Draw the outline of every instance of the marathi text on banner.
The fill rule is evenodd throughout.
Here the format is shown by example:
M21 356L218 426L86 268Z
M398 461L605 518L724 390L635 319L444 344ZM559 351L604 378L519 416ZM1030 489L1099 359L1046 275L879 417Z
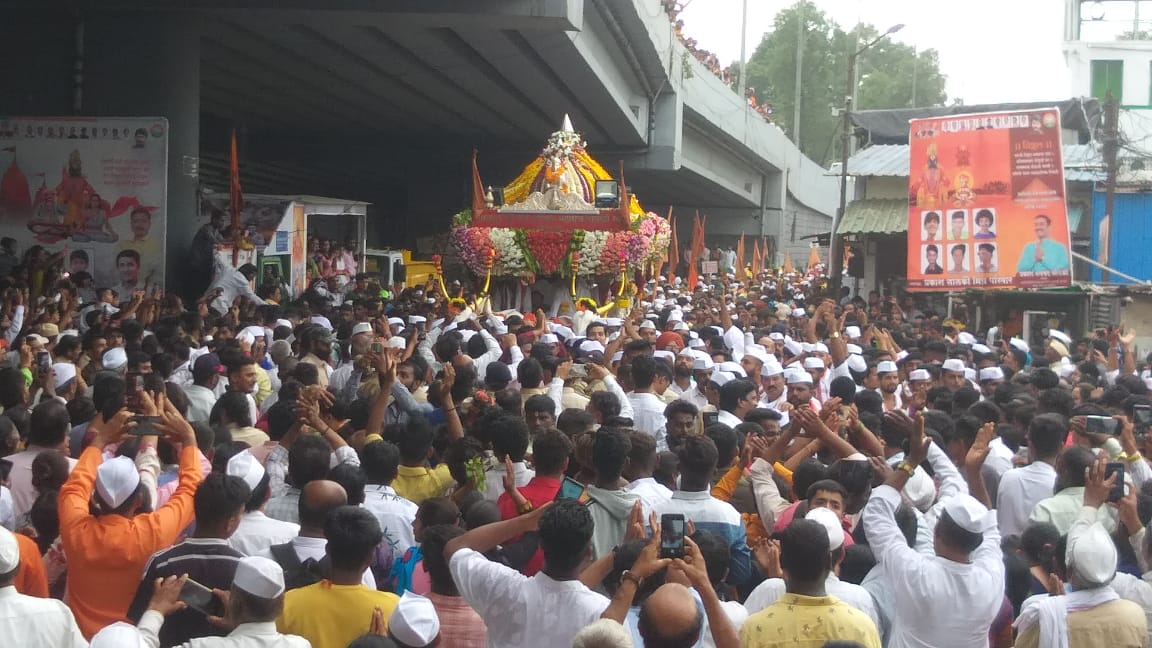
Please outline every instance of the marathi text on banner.
M910 167L908 249L908 289L923 291L1012 288L1056 288L1071 285L1070 237L1065 200L1059 110L1051 109L976 114L912 120L910 128Z
M39 244L50 252L65 253L65 270L77 278L91 277L91 287L106 287L116 290L121 300L130 300L133 292L163 285L166 223L168 122L163 118L9 117L0 117L0 236L14 238L23 251Z

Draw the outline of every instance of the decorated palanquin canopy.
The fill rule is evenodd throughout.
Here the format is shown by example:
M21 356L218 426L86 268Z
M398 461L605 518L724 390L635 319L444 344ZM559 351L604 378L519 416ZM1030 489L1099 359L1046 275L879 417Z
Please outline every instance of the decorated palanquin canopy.
M611 275L626 270L657 270L669 248L670 230L667 220L643 209L636 197L628 193L621 174L619 181L619 207L596 208L596 181L614 180L604 167L590 156L580 135L573 130L567 115L560 130L552 134L540 155L503 189L503 205L498 205L490 187L486 190L473 157L473 207L456 214L451 239L463 263L474 273L502 276L557 275Z

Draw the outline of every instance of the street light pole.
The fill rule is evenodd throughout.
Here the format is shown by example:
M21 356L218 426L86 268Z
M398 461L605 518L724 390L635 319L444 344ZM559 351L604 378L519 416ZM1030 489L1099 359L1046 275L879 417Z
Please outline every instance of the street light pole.
M852 138L851 115L856 83L855 79L857 60L860 55L883 39L903 28L903 23L890 27L887 31L863 46L848 57L847 84L842 115L842 139L839 205L834 217L830 239L828 286L829 292L838 299L843 270L843 257L841 237L838 231L846 210L847 198L848 163Z
M800 130L802 99L802 82L806 24L805 13L805 3L801 2L798 6L798 14L797 43L794 90L794 105L792 129L793 142L798 149L800 145Z

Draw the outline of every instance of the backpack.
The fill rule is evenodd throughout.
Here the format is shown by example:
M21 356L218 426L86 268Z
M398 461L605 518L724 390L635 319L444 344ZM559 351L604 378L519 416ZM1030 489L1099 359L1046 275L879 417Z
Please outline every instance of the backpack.
M331 566L327 556L319 561L310 558L301 562L291 542L271 546L270 551L274 560L280 565L284 572L285 590L301 588L318 582L323 579L331 577Z

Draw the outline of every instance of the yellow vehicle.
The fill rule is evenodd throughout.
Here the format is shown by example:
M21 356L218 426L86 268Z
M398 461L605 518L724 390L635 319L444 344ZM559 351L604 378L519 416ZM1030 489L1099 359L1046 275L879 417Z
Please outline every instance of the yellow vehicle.
M379 274L382 285L388 287L397 286L401 289L414 286L423 286L435 272L435 264L431 261L413 260L411 251L406 249L400 250L367 248L364 252L362 267L363 272Z

